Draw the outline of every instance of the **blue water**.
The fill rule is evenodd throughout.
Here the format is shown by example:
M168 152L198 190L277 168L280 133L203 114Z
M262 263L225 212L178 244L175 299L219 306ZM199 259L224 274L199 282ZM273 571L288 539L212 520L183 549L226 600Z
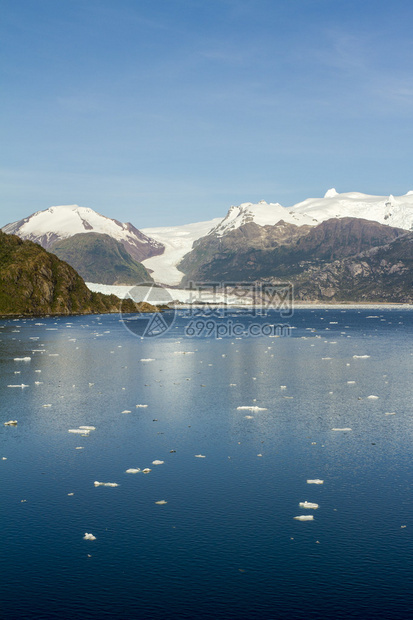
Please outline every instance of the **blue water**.
M290 337L188 338L183 333L189 322L180 315L164 337L139 339L127 331L117 316L0 320L0 529L0 617L7 619L240 619L409 619L413 603L412 502L413 463L412 352L413 309L343 309L295 310ZM87 437L67 432L81 425L96 426ZM299 508L298 503L306 500L320 504L315 512ZM301 523L292 517L312 513L315 520ZM147 468L151 473L125 474L126 468ZM94 481L119 483L118 487L94 487ZM268 321L234 314L232 320ZM324 485L309 485L306 479L323 478ZM236 410L251 405L262 407L265 411ZM93 533L97 540L83 540L85 532ZM16 419L17 427L3 426L3 422ZM14 361L29 355L32 361ZM352 428L345 433L331 428ZM9 388L22 383L29 387Z

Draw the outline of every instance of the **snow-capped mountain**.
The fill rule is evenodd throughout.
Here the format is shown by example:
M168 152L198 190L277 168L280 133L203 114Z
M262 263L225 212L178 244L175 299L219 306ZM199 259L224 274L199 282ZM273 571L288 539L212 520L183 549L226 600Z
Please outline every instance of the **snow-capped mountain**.
M262 201L256 204L248 202L237 206L231 206L226 216L205 222L174 227L145 228L143 232L163 244L166 250L163 254L144 261L145 266L154 272L152 274L156 281L173 286L179 284L183 274L177 268L184 255L191 251L193 243L206 235L210 236L223 237L251 221L259 226L276 225L281 219L288 224L316 226L329 219L334 218L357 217L408 230L413 230L413 192L409 191L403 196L375 196L354 192L340 194L334 189L329 189L322 198L310 198L291 207L284 207L278 203L269 203Z
M145 265L157 282L173 286L178 285L184 274L177 268L183 257L192 250L194 242L206 236L219 239L231 234L244 225L252 222L261 227L274 225L283 220L287 225L304 226L316 226L329 219L349 217L375 221L392 227L413 230L413 191L401 196L375 196L357 192L339 193L333 188L320 198L310 198L291 207L284 207L278 203L269 203L262 201L256 204L248 202L230 208L225 217L179 226L147 228L140 231L129 223L125 224L101 215L91 209L74 205L50 207L18 222L5 226L2 230L37 242L47 249L59 240L81 233L93 232L107 234L121 242L131 256Z
M290 210L297 214L309 216L320 222L333 218L353 217L376 221L380 223L413 231L413 191L409 191L403 196L375 196L357 192L339 193L333 188L327 191L323 198L310 198L293 206Z
M116 220L104 216L89 208L72 205L64 205L62 206L53 206L43 211L39 211L24 219L7 225L2 229L5 233L16 234L21 238L30 240L40 244L46 249L50 249L56 242L73 236L80 233L99 233L108 235L121 243L129 254L136 260L140 261L163 252L163 244L147 236L137 229L130 223L122 223Z
M293 210L284 207L278 203L269 203L261 201L257 204L249 203L243 203L238 206L231 206L226 216L209 233L221 237L233 230L249 222L255 222L258 226L274 225L281 220L298 226L307 224L314 225L320 222L304 213L297 213Z

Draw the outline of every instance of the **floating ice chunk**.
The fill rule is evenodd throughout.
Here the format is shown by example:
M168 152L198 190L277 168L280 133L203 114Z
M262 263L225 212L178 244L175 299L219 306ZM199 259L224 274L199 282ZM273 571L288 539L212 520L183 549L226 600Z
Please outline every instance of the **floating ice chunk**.
M349 380L351 381L347 381L347 384L354 384L357 382L353 380Z
M206 458L205 455L199 454L195 455L193 455L197 458Z
M139 360L142 362L148 362L155 361L155 359L151 358L147 358L145 359L143 358Z
M79 426L79 429L90 431L92 430L96 430L96 427L92 426Z
M374 395L370 395L366 398L373 400L375 400L379 398L378 396Z
M82 538L85 540L96 540L96 538L93 534L89 533L85 533L84 537Z
M318 479L308 479L307 482L309 484L323 484L324 482L324 480Z
M299 507L307 509L318 509L319 505L317 503L307 502L309 501L299 502Z
M19 357L14 358L14 361L22 361L27 362L31 361L31 357L25 356L27 357L23 357L19 358Z
M120 413L124 414L128 414L132 412L129 410L125 410Z
M142 470L139 468L130 468L126 470L125 473L131 474L135 474L140 472Z
M259 411L265 411L268 409L255 406L241 406L236 408L238 409L236 410L242 410Z
M312 515L302 515L294 517L294 519L301 521L310 521L314 519L314 516Z
M81 446L79 446L74 449L78 450L82 450L85 448Z
M154 465L159 465L164 464L164 461L160 460L155 460L151 463Z
M29 385L25 384L19 384L15 385L11 384L12 385L8 385L7 387L12 388L20 388L22 389L26 387L29 387Z
M385 415L396 415L396 412L386 412Z
M245 419L254 419L254 416L248 415L247 415L243 417L245 417Z
M45 408L53 406L50 404L43 404L42 407L46 407Z
M281 384L280 389L285 390L283 389L287 389L287 386L286 385L282 385Z
M323 357L322 360L330 360L333 358L329 357Z
M7 460L7 457L2 457L3 462L4 461Z
M74 496L74 493L72 492L67 494L69 496Z
M16 426L18 422L16 421L18 420L10 420L6 422L5 421L4 425L15 426Z
M94 484L95 487L101 486L110 487L117 487L120 485L117 483L105 482L107 483L95 481Z
M149 406L146 404L138 404L137 403L136 408L145 408Z
M44 383L40 381L35 381L35 385L40 385Z
M353 355L353 359L365 359L370 358L370 355Z
M163 505L167 504L167 501L163 500L159 500L161 501L156 501L155 504L159 505Z
M68 429L69 434L70 433L77 434L88 435L90 431L85 429L81 429L79 428L77 429Z
M57 353L53 353L48 355L51 357L55 357L60 355Z
M345 428L333 428L330 430L335 431L352 431L352 429L347 427L343 427Z
M194 351L175 351L174 354L179 354L183 355L194 354Z
M151 469L149 468L145 468L141 471L146 474L147 474L151 472Z

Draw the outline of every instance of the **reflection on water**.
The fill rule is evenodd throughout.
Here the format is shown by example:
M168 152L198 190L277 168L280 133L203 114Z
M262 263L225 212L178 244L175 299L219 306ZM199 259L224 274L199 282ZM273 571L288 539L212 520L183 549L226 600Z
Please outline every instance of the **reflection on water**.
M296 310L290 338L187 338L183 333L188 322L178 315L173 328L162 338L141 340L130 335L115 316L4 321L0 323L0 462L2 483L1 524L3 535L1 597L5 618L11 618L259 618L409 618L412 596L411 516L410 497L412 434L411 396L413 311L401 309L330 309ZM82 426L97 427L86 436L67 432ZM94 481L117 483L118 487L94 486ZM316 510L298 506L305 501L320 505ZM305 522L293 518L311 513L315 519ZM308 485L307 479L324 479L323 485ZM17 419L17 427L4 426L2 422ZM86 532L97 540L83 540ZM339 433L332 428L351 428Z

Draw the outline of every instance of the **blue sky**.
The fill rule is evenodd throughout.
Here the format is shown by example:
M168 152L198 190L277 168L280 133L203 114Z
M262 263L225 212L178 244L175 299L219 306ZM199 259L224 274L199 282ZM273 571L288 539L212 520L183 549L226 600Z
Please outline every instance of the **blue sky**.
M377 194L403 194L413 188L412 167L413 123L413 2L407 0L51 0L2 0L0 34L2 101L0 226L55 204L80 204L139 227L188 223L225 215L230 205L263 199L289 206L308 197L322 196L328 188Z

